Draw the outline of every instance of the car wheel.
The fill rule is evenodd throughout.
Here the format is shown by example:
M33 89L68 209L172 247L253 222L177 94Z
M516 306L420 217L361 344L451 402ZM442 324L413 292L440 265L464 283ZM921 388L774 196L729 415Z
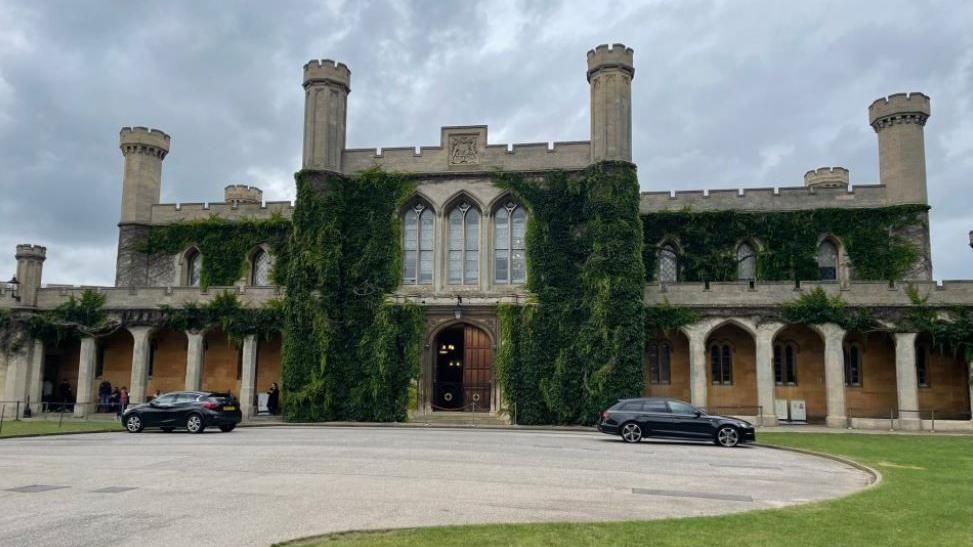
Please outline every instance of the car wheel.
M130 433L136 433L140 432L144 429L144 425L139 415L134 413L125 418L125 426L126 430Z
M188 416L186 424L186 429L191 433L202 433L205 429L202 416L198 414L194 413Z
M229 424L227 425L223 425L219 426L219 429L223 432L227 433L233 431L235 428L235 424Z
M731 448L737 446L739 443L740 436L738 430L731 426L722 426L717 432L715 440L716 444L725 447Z
M621 427L621 436L624 441L630 443L637 443L641 441L643 434L640 426L636 423L632 422L628 422Z
M160 429L164 432L168 433L173 431L175 429L171 427L163 427Z

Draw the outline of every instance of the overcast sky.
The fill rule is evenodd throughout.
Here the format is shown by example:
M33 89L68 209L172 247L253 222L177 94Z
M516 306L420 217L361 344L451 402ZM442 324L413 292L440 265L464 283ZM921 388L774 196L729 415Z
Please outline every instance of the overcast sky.
M971 278L973 261L967 234L973 226L973 31L973 3L904 1L772 2L516 2L512 1L342 2L115 1L55 2L2 0L0 8L0 258L0 280L14 273L14 246L25 241L48 246L44 282L113 285L122 167L117 134L123 124L161 128L172 136L172 149L163 166L162 202L221 201L225 184L253 184L264 189L265 200L294 199L293 173L300 168L303 108L302 65L311 58L330 58L346 62L353 72L348 119L348 147L437 145L440 125L488 124L491 143L588 140L589 125L585 52L596 44L619 41L635 49L636 75L633 85L634 151L643 190L797 186L806 170L831 164L850 168L852 185L878 182L877 140L867 121L867 107L875 98L900 91L923 91L932 97L933 114L925 130L935 278Z

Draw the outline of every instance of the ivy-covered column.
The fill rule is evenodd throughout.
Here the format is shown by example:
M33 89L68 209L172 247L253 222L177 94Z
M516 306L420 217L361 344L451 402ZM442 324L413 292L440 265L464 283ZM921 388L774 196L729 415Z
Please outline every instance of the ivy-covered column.
M899 427L905 430L919 430L921 425L921 416L919 412L915 341L918 333L895 333L895 350L896 380L898 401Z
M844 360L843 344L846 331L836 324L828 323L814 326L825 340L825 373L827 412L826 422L829 427L846 427L847 421L845 398Z
M86 417L94 407L94 386L97 352L97 342L95 338L90 336L86 336L81 339L76 397L76 403L74 407L74 417Z
M187 350L187 359L185 385L185 390L196 391L201 389L202 374L204 355L204 332L188 331L186 333L188 339Z
M37 415L42 409L44 356L45 354L44 344L41 340L35 339L32 344L30 359L31 363L28 387L28 395L32 414Z
M689 355L691 402L694 406L704 408L708 405L706 366L706 350L705 346L707 331L706 326L701 324L685 328L689 343Z
M6 366L5 383L3 400L7 401L6 412L12 413L17 402L20 402L18 418L22 415L27 392L27 382L30 360L29 342L22 347L10 350L6 354Z
M254 402L256 386L256 365L258 345L257 344L257 339L255 335L247 335L243 340L241 361L242 359L242 365L240 391L240 397L241 411L245 421L254 415Z
M775 426L779 423L775 408L775 383L773 365L773 341L776 334L784 325L780 323L766 323L758 326L755 343L756 375L758 403L760 407L760 425L767 426Z
M145 326L128 327L134 339L132 356L131 375L129 389L129 399L132 404L140 404L145 402L148 377L148 370L151 351L150 344L150 337L153 327Z

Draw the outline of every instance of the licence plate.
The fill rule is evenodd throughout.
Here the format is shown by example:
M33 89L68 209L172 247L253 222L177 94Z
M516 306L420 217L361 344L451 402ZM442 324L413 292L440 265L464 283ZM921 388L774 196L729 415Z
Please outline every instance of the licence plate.
M227 405L228 406L224 406L223 409L225 411L235 411L236 409L236 407L235 406Z

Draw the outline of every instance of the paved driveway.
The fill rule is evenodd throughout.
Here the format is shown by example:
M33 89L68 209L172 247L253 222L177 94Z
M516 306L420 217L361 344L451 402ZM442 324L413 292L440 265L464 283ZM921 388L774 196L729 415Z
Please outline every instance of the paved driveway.
M579 521L662 518L761 509L844 495L864 487L870 478L864 472L830 460L763 448L724 449L711 445L648 441L634 447L600 434L545 432L395 428L242 428L232 433L120 433L0 440L0 545L140 545L267 545L274 541L336 530L518 521Z

